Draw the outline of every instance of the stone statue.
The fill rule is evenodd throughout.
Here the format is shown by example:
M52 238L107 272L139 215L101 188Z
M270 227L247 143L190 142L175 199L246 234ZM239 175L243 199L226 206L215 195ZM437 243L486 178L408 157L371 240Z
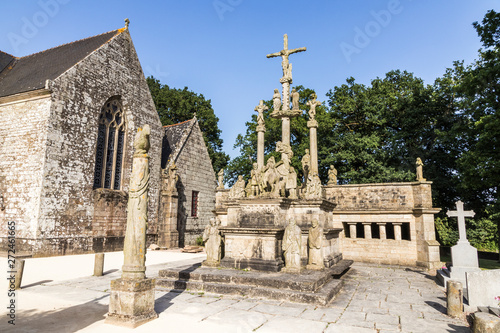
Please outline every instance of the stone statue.
M310 120L315 120L316 110L316 106L320 106L321 104L322 103L316 100L317 96L314 92L311 96L312 98L312 100L307 101L306 105L307 104L310 108L309 113Z
M291 199L297 199L297 174L295 170L291 165L286 180L286 190L288 193L288 197Z
M302 158L301 160L304 178L304 182L307 182L308 176L310 170L311 162L311 158L309 153L309 149L305 149L305 154Z
M218 173L218 188L216 189L224 189L224 181L223 183L224 177L224 169L220 169L220 171Z
M178 178L177 172L177 168L174 162L172 164L169 168L167 176L167 182L166 191L170 193L172 193L176 191L176 186L179 176Z
M130 178L129 193L127 211L127 224L124 245L124 264L122 268L122 279L145 279L145 273L146 234L148 218L148 192L150 175L149 170L149 158L148 153L150 146L149 138L150 134L150 127L146 124L143 128L139 128L134 141L134 145L135 151L133 157L132 172Z
M416 161L416 180L419 181L424 181L427 179L423 178L423 164L422 160L418 157Z
M268 110L268 107L265 105L263 100L260 100L259 105L255 107L254 111L258 112L257 121L258 125L260 126L264 126L265 124L263 113L266 110Z
M263 192L270 192L274 196L279 196L279 188L278 186L279 176L275 169L276 163L273 155L268 160L266 165L262 173L262 186ZM270 188L270 191L267 190Z
M228 195L229 195L230 198L244 198L245 196L245 182L243 178L244 177L240 175L239 174L238 179L230 190Z
M318 219L312 219L312 226L309 230L308 235L308 243L309 255L307 269L319 270L324 269L324 265L322 253L323 233L323 229L319 225Z
M137 133L136 134L134 142L134 149L135 149L133 157L138 157L147 156L147 152L149 151L150 145L149 139L150 133L150 129L149 125L145 124L143 128L139 128Z
M330 168L328 172L328 177L329 179L327 184L330 185L337 185L337 171L333 165L330 165Z
M291 92L292 100L292 110L299 110L299 99L300 95L299 94L296 90L297 89L292 89L292 94Z
M299 226L297 226L295 220L291 219L289 223L284 232L282 244L282 248L284 252L285 262L285 267L284 271L289 272L300 272L300 268L301 258L300 254L301 244L301 230Z
M203 264L207 266L219 266L221 258L222 235L219 229L219 224L215 218L210 218L210 224L206 226L202 237L205 244L205 248L207 255L207 260Z
M322 197L322 190L321 181L318 175L319 174L309 174L307 181L305 185L305 189L303 191L303 197L306 199L318 199Z
M249 182L251 186L251 195L246 194L248 195L246 196L252 197L259 196L260 193L261 173L258 166L258 163L253 163L253 168L251 171L251 178Z
M278 113L280 111L281 107L281 96L278 89L274 89L273 100L273 106L274 112Z

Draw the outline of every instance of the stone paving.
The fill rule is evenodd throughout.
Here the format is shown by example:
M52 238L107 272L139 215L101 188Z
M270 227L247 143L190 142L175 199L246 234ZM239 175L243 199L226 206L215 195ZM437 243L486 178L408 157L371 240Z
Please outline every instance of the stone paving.
M325 307L294 303L250 299L246 297L227 296L188 292L156 292L155 310L160 314L158 319L136 328L133 332L259 332L347 332L470 332L466 322L446 316L446 304L444 290L436 284L434 277L415 269L355 263L345 277L345 286L332 303ZM18 298L17 324L15 330L2 319L0 325L0 332L132 332L129 329L103 324L109 301L109 282L120 275L121 271L114 271L102 277L86 277L31 286L20 291ZM147 275L153 277L161 269L174 266L180 262L148 266ZM200 262L199 257L181 261L185 264ZM6 312L2 310L0 318L5 318Z

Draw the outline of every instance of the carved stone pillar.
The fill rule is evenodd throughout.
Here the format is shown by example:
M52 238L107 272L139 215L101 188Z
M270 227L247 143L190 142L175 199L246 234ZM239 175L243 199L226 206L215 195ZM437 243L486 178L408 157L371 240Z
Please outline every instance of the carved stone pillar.
M288 117L283 117L282 120L282 143L289 145L290 145L290 118Z
M160 212L159 221L160 221L158 231L158 244L160 248L173 248L179 246L179 234L177 228L178 195L178 191L167 191L163 190L161 193Z
M317 129L318 125L317 121L313 119L313 120L308 120L307 125L310 130L310 148L311 166L311 170L312 174L318 174L318 158L317 137Z
M380 222L376 224L379 226L379 231L380 239L383 240L387 239L386 232L386 223L384 222Z
M394 232L395 240L402 240L402 234L401 229L402 223L400 222L396 223L393 223L394 228Z
M348 222L350 234L350 238L355 239L357 238L357 233L356 224L358 223L352 222Z
M369 222L364 222L363 225L364 227L365 239L371 239L372 237L371 227L371 223Z
M266 129L264 125L258 125L257 128L257 136L258 134L257 140L258 138L257 145L257 163L260 170L264 165L264 147L265 143L264 141L265 131Z

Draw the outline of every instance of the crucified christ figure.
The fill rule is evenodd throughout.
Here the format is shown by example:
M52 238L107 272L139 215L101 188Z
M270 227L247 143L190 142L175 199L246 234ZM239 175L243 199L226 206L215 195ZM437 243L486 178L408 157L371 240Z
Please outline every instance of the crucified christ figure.
M290 78L292 77L292 66L289 62L289 55L300 52L305 51L306 51L306 47L303 47L289 50L288 47L288 37L286 33L284 36L284 49L278 52L272 53L267 55L267 58L271 58L280 56L282 57L282 61L283 77Z

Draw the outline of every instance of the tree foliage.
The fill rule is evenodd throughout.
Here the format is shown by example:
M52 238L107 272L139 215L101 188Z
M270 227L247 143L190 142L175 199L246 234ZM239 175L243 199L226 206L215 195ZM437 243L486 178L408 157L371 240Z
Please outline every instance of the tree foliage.
M213 167L216 172L227 165L230 157L222 151L222 145L223 141L220 137L221 131L218 127L218 123L219 119L216 117L210 100L206 100L202 94L197 94L187 89L189 88L180 89L170 88L167 84L163 85L156 79L150 76L147 81L153 100L163 126L179 123L193 118L195 113L206 144Z

